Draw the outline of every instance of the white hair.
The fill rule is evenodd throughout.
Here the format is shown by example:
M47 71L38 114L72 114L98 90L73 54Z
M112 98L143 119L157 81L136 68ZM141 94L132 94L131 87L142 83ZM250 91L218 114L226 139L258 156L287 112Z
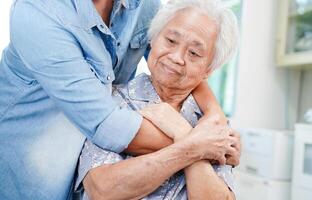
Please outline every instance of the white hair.
M239 34L237 21L236 17L232 11L228 8L219 0L170 0L167 4L163 5L152 20L151 25L148 32L150 40L159 34L166 25L175 15L179 11L186 8L192 7L199 8L202 12L215 21L219 29L215 45L215 54L209 68L215 69L219 67L228 62L236 50L238 45Z

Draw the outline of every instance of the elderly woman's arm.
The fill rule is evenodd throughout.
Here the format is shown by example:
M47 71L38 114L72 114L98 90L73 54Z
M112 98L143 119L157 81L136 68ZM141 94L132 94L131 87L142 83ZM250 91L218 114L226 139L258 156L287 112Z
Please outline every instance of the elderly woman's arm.
M209 86L206 80L204 80L192 91L192 95L193 95L197 103L204 114L204 118L208 118L212 116L219 115L218 124L227 125L228 121L224 113L217 100ZM235 147L237 150L238 155L228 155L227 158L227 162L225 162L229 165L235 166L239 165L239 161L241 150L241 145L239 141ZM240 140L240 134L236 132L234 134L237 139Z
M184 170L186 178L187 189L188 199L191 200L231 200L235 199L234 193L230 191L229 188L221 178L217 174L211 164L207 160L203 160L195 163L188 167Z
M112 199L116 200L121 199L137 199L147 195L153 191L163 183L165 179L169 177L179 170L184 168L201 159L216 159L223 158L228 150L228 145L221 145L220 147L220 142L223 144L228 144L228 136L225 134L215 132L208 136L205 131L207 122L203 121L200 128L194 129L192 137L183 139L163 149L153 153L120 161L114 164L111 162L104 164L100 164L100 166L92 169L88 172L86 176L82 173L81 177L84 177L83 181L83 185L89 197L94 200L101 199ZM101 153L90 151L90 147L84 147L82 154L80 159L85 161L80 161L86 164L80 163L81 169L85 169L85 164L90 166L89 161L101 159ZM109 154L108 158L112 156ZM217 131L216 129L211 131ZM86 157L91 156L91 158Z
M184 172L186 177L188 198L191 200L230 200L235 199L234 195L229 188L229 186L219 177L209 161L201 160L185 168ZM148 107L147 109L143 109L141 112L144 116L152 121L164 132L173 138L174 142L182 140L190 134L192 134L192 128L190 124L177 112L169 105L164 103L161 105L154 105L158 108L163 111L158 112L156 118L153 107ZM204 120L210 124L206 128L210 130L211 134L220 133L224 130L228 130L222 126L216 125L219 118L211 117ZM170 120L162 120L162 115L170 115ZM231 171L225 171L224 176L231 176ZM240 142L238 138L233 137L232 139L237 143ZM236 149L232 148L233 151L232 154L235 154ZM221 169L224 167L220 167Z
M234 194L229 188L226 182L220 178L208 160L200 160L185 168L184 171L186 179L187 191L188 199L191 200L234 200L235 198ZM215 125L213 120L211 120L211 126L215 126L214 130L217 130L221 127ZM227 171L226 176L230 176L229 179L233 178L231 172ZM184 139L181 137L176 137L175 142ZM186 131L180 135L188 135ZM215 131L211 130L212 134L216 132L221 132L219 131ZM233 148L233 154L235 154L235 149ZM191 132L189 134L192 134L192 130ZM210 120L211 119L205 119ZM232 181L234 180L229 180Z
M108 200L139 199L149 194L162 184L166 179L179 170L189 165L199 159L196 153L190 154L185 152L193 152L190 147L182 142L178 144L174 144L157 152L141 156L135 157L112 164L105 164L90 170L84 179L83 184L88 196L92 200L99 200L103 199ZM111 154L110 157L115 156Z

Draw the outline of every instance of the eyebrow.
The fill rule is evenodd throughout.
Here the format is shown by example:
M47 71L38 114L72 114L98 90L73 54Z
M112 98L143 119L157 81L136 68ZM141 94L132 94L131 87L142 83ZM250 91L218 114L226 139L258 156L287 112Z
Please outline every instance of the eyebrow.
M204 45L200 42L196 40L192 41L191 44L195 46L195 47L200 49L201 50L205 49L204 48ZM182 35L182 34L175 30L171 29L169 29L168 33L171 34L172 34L177 37L181 37Z
M174 36L181 37L182 35L180 33L175 30L169 29L168 33L171 34L176 35Z
M193 45L200 49L204 49L204 45L200 42L195 40L195 41L190 42L193 44L191 45Z

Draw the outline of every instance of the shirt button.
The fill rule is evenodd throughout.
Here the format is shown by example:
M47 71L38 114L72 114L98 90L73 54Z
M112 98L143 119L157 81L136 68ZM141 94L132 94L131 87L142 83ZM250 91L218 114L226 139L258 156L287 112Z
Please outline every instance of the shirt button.
M115 24L111 23L111 27L115 26L113 25Z
M111 78L110 75L108 75L107 78L108 82Z
M120 42L119 43L118 41L117 46L120 46Z
M100 27L101 28L103 29L104 27L105 26L101 24Z

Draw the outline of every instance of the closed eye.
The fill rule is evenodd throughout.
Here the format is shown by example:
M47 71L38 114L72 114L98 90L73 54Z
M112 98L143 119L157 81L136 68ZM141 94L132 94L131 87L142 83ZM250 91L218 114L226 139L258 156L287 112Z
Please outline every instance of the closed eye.
M170 38L166 38L166 40L169 42L167 43L174 44L176 43L176 41Z
M192 50L190 50L189 53L192 57L201 57L198 53Z

